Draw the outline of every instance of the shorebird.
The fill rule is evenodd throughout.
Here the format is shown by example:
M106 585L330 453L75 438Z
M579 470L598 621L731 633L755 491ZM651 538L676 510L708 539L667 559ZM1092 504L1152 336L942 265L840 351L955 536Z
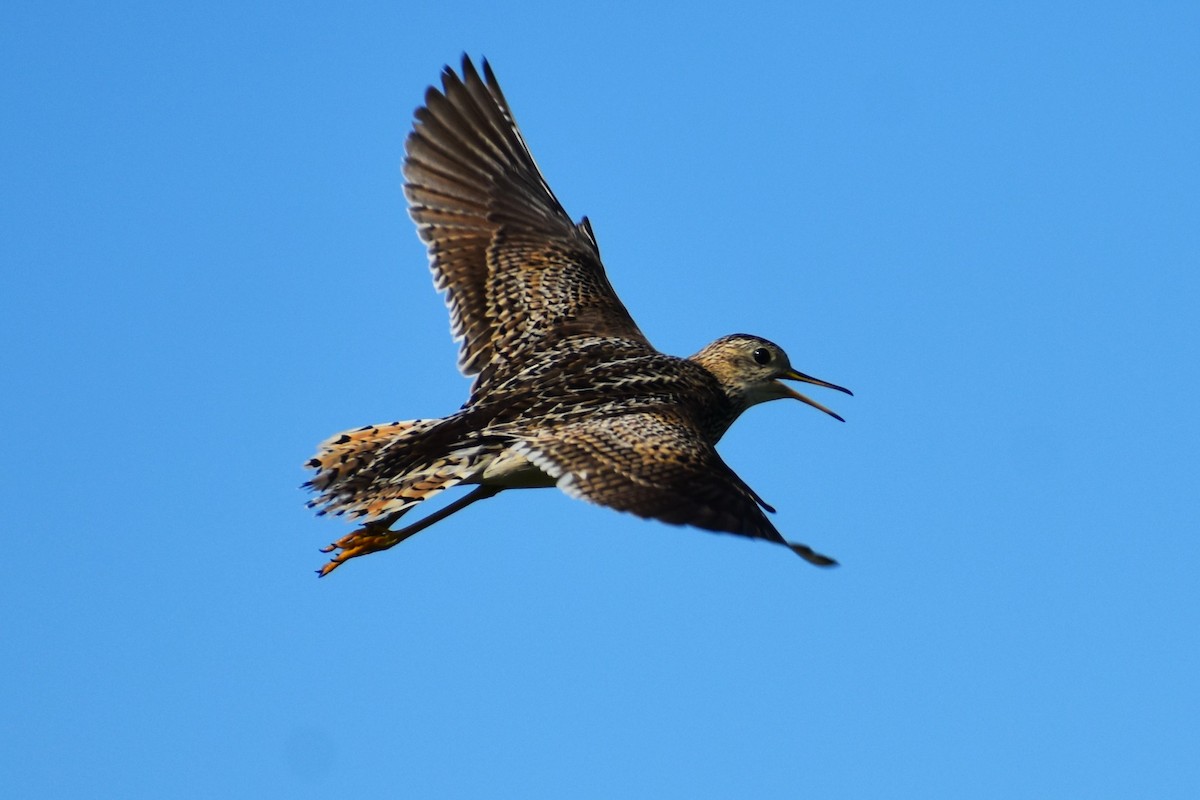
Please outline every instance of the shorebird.
M316 472L305 486L317 494L308 505L364 523L323 550L334 555L317 573L323 577L349 559L384 550L473 503L508 489L556 486L570 496L648 518L780 543L815 565L832 566L837 562L781 535L763 512L775 512L719 456L714 446L739 415L754 404L793 397L842 421L836 413L780 381L793 380L851 394L847 389L796 371L779 345L747 333L721 337L687 359L664 355L649 343L609 284L590 221L572 222L537 167L486 59L481 74L464 54L460 75L444 67L441 90L430 86L408 137L403 171L410 214L427 249L436 288L444 293L454 337L460 342L459 370L474 378L467 403L448 417L363 426L328 438L305 465ZM461 484L475 489L412 525L393 531L391 526L419 503Z

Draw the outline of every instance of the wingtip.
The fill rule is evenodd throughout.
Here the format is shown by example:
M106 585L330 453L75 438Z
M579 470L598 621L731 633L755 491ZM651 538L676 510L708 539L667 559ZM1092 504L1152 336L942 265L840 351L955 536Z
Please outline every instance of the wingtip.
M464 51L461 57L461 70L464 82L472 75L478 78L478 73L472 59L469 54Z
M808 562L816 566L827 568L839 566L839 562L832 558L816 552L806 545L788 543L788 546L792 551Z
M494 86L497 82L489 60L483 56L479 56L479 68L475 64L475 60L464 50L460 58L460 66L461 80L465 83L473 79L478 79L482 73L484 82ZM457 80L459 76L449 64L443 68L443 75L450 74Z

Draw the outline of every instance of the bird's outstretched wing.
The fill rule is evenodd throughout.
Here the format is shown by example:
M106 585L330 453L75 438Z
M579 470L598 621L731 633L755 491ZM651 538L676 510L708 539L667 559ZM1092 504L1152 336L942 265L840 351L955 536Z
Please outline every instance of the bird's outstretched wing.
M531 351L543 349L569 336L584 335L620 339L652 349L607 280L588 219L573 223L553 194L530 154L489 65L483 61L483 77L464 55L461 77L448 67L442 71L442 91L430 86L406 144L405 193L421 238L427 243L436 287L445 292L454 336L461 341L459 366L465 375L482 374L476 383L501 379Z
M787 546L803 558L819 566L834 566L836 562L804 545L786 541L762 511L771 510L722 460L694 427L669 409L581 420L548 429L532 437L516 448L556 480L558 487L571 496L647 518L762 539Z

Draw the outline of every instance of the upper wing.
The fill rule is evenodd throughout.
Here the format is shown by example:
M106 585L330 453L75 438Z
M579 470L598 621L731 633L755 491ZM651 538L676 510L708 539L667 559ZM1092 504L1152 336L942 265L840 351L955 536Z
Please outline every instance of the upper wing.
M487 366L489 375L500 375L527 350L544 347L564 337L580 334L630 340L652 349L607 281L589 222L573 223L553 194L532 158L488 63L483 61L483 79L464 55L461 79L449 66L442 71L443 91L430 87L406 144L405 193L420 235L427 245L437 289L445 291L453 335L462 342L458 367L467 375L477 375Z
M694 427L667 409L584 420L557 427L530 438L518 447L531 461L556 479L558 486L567 494L598 504L670 523L764 539L787 546L814 565L831 566L837 562L804 545L786 542L761 509L771 510L725 463Z

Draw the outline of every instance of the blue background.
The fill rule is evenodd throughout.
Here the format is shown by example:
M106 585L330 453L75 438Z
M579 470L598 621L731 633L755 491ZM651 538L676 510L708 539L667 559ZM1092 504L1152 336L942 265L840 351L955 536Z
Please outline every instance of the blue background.
M1195 797L1200 789L1200 631L1197 380L1200 357L1200 13L1194 3L599 4L391 3L312 4L7 2L0 13L1 411L7 561L0 587L0 781L9 797ZM639 520L548 492L509 492L318 582L319 547L348 529L305 510L301 466L322 438L353 425L449 413L466 397L444 313L404 206L399 172L404 138L425 87L464 51L491 59L538 161L571 215L592 217L613 285L660 349L685 356L721 334L747 330L781 343L799 369L855 389L856 397L814 393L849 419L845 426L794 402L752 409L721 443L724 457L778 512L780 530L842 560L840 570L817 571L779 547Z

